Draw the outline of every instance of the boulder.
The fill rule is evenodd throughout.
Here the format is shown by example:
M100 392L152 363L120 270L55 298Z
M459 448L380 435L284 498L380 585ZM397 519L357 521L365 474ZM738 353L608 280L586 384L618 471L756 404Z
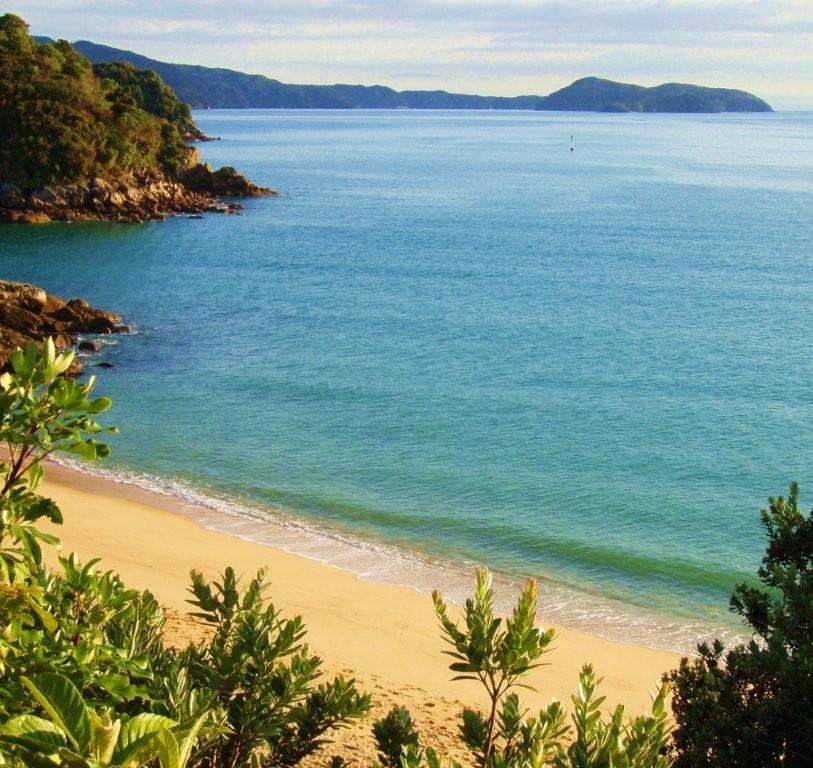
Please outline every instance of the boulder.
M20 189L20 188L12 184L4 183L0 185L0 207L10 209L21 209L25 207L26 197Z
M51 336L57 348L61 349L78 344L78 333L126 333L130 330L120 323L120 317L113 313L93 307L82 299L73 299L67 302L56 296L47 294L42 289L23 283L0 280L0 371L7 368L12 352L19 347L24 348L31 340L40 344L45 337ZM84 351L97 351L102 347L97 341L85 340L79 346ZM68 375L75 375L81 371L81 363L76 359Z
M220 197L269 196L278 194L269 189L257 187L246 177L230 166L225 166L214 172L210 165L199 163L180 175L180 181L187 189Z

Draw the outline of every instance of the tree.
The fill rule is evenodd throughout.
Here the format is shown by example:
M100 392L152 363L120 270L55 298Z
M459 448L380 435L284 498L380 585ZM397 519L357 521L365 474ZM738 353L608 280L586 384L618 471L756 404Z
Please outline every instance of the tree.
M13 14L0 15L0 180L30 190L46 184L71 183L93 176L106 176L148 171L173 174L183 165L190 151L182 139L199 135L188 110L154 72L137 70L129 65L104 65L96 72L89 61L64 41L39 45L28 35L27 23Z
M769 540L758 576L761 585L738 584L730 602L731 609L742 617L755 635L751 641L727 650L720 640L698 646L699 659L682 659L680 668L669 675L675 689L673 708L677 727L674 734L676 765L682 768L801 766L813 765L813 513L805 516L798 507L798 484L792 483L789 498L769 498L769 508L760 514Z

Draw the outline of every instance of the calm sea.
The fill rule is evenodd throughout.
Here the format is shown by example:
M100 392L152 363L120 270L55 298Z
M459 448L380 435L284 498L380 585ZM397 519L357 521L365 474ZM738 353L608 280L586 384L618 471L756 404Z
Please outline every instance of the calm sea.
M734 584L756 570L764 543L758 511L797 479L807 506L813 505L813 346L813 114L689 116L441 112L206 111L195 115L203 128L223 141L200 146L206 161L236 166L283 196L251 201L242 217L179 218L145 225L56 225L0 228L0 274L119 311L138 332L104 348L113 369L99 371L99 390L115 398L110 420L121 426L108 472L209 505L203 523L325 560L372 578L466 593L472 562L489 564L507 586L526 574L540 577L545 618L634 642L689 650L697 636L738 630L726 602Z

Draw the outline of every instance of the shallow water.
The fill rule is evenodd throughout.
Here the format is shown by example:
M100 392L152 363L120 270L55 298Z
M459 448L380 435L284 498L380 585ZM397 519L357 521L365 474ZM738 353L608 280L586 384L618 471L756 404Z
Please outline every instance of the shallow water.
M537 574L545 587L542 607L553 620L638 642L688 649L697 635L738 628L725 605L734 584L755 570L764 544L757 511L796 478L810 499L813 451L805 438L811 420L813 184L813 113L699 116L435 112L208 111L197 114L201 127L224 140L200 146L205 159L235 166L284 193L281 198L250 200L245 215L127 226L98 224L0 228L0 274L121 311L138 333L104 349L115 368L99 372L99 389L115 398L114 471L208 502L231 515L212 512L205 522L340 564L375 578L466 592L464 572L474 561L488 564L510 581Z

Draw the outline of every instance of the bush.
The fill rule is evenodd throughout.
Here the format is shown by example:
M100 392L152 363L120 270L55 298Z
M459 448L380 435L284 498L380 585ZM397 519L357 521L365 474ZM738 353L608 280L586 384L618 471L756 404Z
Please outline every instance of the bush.
M285 619L267 599L263 573L240 592L234 571L228 568L219 584L208 584L199 573L192 574L193 603L215 632L209 640L179 652L164 645L164 611L150 593L127 588L115 573L96 571L97 559L83 565L75 556L61 557L54 572L44 568L42 547L59 541L36 526L43 518L58 524L63 520L57 505L37 492L43 476L42 461L54 451L66 451L91 461L109 452L96 436L108 429L94 420L111 405L108 398L91 398L94 380L83 383L64 377L74 353L57 354L49 338L40 356L34 344L12 355L12 372L0 376L0 439L9 449L9 459L0 465L0 765L134 768L148 764L165 768L202 768L206 766L292 766L322 746L330 732L367 712L371 700L343 677L320 683L321 659L308 652L302 618Z
M513 690L547 650L554 637L553 630L543 631L536 628L537 585L532 579L526 582L511 616L504 620L494 616L492 580L488 570L477 569L474 596L465 603L462 628L450 618L448 609L438 591L432 596L445 639L452 645L450 670L456 673L455 679L471 679L479 681L487 692L488 710L484 713L465 708L460 727L461 740L480 768L645 768L666 768L671 764L665 753L669 735L666 701L670 687L664 682L653 700L652 713L625 722L623 705L617 706L608 719L602 719L601 708L604 699L597 694L599 682L589 664L583 668L579 680L578 693L573 696L572 728L567 723L563 707L556 700L533 716L523 710L518 696ZM403 745L400 759L401 768L441 768L441 758L435 751L412 742Z
M698 659L683 659L679 669L669 675L675 690L673 709L677 726L673 737L677 767L809 766L813 752L813 513L805 517L798 507L798 485L793 483L788 498L769 499L769 509L760 513L769 541L758 576L762 586L738 585L731 599L731 609L742 617L756 636L748 643L726 650L722 641L698 645Z
M394 706L385 718L377 720L373 726L373 732L379 751L379 758L383 766L390 768L399 768L401 757L405 749L419 746L419 736L414 726L409 710L402 706Z

